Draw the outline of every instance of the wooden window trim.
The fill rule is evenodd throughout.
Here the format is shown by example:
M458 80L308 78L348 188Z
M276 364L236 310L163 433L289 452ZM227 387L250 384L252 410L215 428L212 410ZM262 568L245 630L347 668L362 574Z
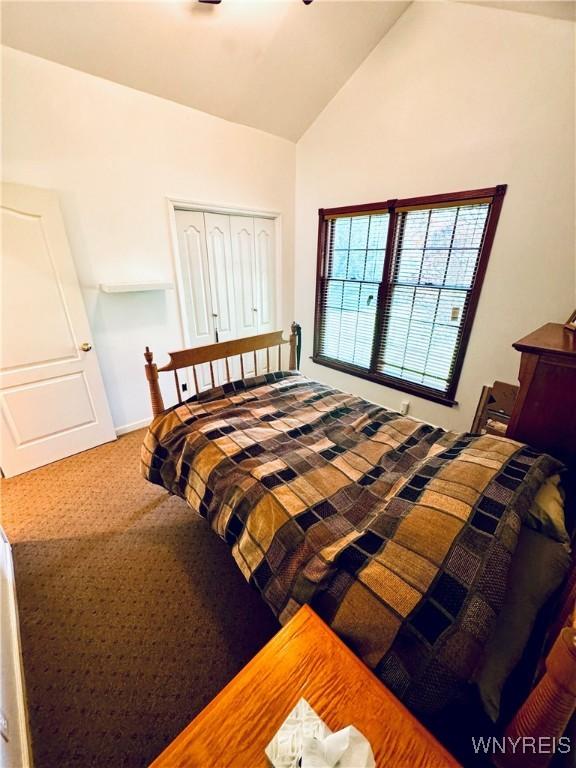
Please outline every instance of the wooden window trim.
M455 397L489 259L507 185L503 184L495 187L401 199L391 199L387 201L322 209L318 211L319 219L317 253L316 288L314 331L312 360L317 364L371 381L450 407L457 404ZM390 284L390 279L393 262L393 251L398 211L408 208L437 207L466 202L481 201L491 203L483 240L480 251L474 283L468 295L468 301L450 383L445 393L384 374L376 370L376 362L384 331L375 330L369 369L322 356L320 352L320 332L322 305L321 279L326 261L324 255L328 226L331 219L357 215L367 215L379 212L390 212L383 274L378 293L375 329L382 329L383 315Z

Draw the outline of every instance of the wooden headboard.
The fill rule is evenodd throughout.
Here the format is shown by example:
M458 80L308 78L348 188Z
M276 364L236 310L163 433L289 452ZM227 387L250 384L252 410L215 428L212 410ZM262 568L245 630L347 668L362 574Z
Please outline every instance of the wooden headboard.
M285 341L282 330L239 339L221 342L199 347L169 352L170 361L159 369L153 361L153 352L147 346L144 355L146 362L145 369L150 391L151 404L154 417L162 413L165 409L159 383L159 373L173 371L178 402L182 404L182 400L178 371L184 369L191 369L196 393L200 391L196 366L208 364L212 386L216 386L214 363L220 361L224 362L225 380L218 381L219 384L231 381L230 360L238 357L242 379L245 374L245 355L251 355L255 374L282 370L282 346L289 345L288 369L295 370L299 366L300 358L301 329L297 323L292 322L290 338ZM260 367L265 370L258 370L258 351L266 351L266 364Z

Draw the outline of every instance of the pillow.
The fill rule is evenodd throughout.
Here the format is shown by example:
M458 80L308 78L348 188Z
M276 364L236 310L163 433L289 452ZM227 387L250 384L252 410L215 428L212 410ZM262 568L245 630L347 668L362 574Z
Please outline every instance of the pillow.
M570 539L565 525L564 502L564 493L560 485L560 476L556 474L547 479L541 486L529 511L524 521L524 525L547 536L560 542L569 543Z
M538 614L548 599L561 584L570 566L570 549L568 545L552 539L523 525L519 535L517 549L511 563L505 600L500 614L497 619L493 632L484 649L483 660L474 678L486 713L494 721L498 720L502 691L507 679L520 660L527 644Z

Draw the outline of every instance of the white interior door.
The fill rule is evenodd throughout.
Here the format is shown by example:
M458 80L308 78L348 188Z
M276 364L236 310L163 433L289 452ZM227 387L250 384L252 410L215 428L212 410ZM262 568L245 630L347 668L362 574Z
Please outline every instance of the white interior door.
M183 299L185 306L187 321L188 343L192 348L216 343L216 330L210 283L204 214L198 211L176 210L176 220L179 252L183 283ZM196 367L199 389L203 390L211 387L211 381L209 365Z
M51 191L11 184L2 184L2 219L1 294L2 346L0 354L0 391L1 425L0 464L6 477L13 476L114 439L115 434L82 297L68 243L57 195Z

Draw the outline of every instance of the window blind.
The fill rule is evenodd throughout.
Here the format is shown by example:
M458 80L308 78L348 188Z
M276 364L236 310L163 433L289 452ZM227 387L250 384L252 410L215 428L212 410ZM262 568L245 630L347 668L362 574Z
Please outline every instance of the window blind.
M366 369L370 366L379 288L382 280L389 220L389 213L374 215L342 217L329 220L327 230L327 246L319 290L322 309L321 313L319 339L321 355Z
M384 305L382 330L376 369L386 375L444 392L449 388L459 346L469 297L474 283L489 210L488 203L398 212L393 250L391 276Z

